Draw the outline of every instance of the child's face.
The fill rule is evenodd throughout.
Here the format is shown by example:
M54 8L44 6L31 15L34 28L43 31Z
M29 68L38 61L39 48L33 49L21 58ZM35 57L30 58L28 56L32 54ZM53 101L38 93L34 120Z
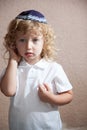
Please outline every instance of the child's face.
M41 54L43 47L44 42L43 37L43 35L41 34L38 35L34 33L27 33L25 34L19 34L17 35L16 46L17 50L18 48L18 52L29 64L33 64L37 62L41 59Z

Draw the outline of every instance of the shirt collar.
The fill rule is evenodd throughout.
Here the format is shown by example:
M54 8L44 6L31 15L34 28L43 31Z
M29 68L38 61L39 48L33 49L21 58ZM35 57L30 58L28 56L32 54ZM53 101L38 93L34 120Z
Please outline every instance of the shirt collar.
M32 67L41 69L45 69L49 64L49 62L43 58L44 59L42 59L33 65L30 64L25 61L24 59L20 62L19 67L26 67L31 68Z

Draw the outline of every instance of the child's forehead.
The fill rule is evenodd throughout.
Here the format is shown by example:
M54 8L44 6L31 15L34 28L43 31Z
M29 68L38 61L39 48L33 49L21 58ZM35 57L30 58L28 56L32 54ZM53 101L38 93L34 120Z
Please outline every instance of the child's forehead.
M33 30L30 30L26 32L17 32L17 37L22 37L23 36L28 37L29 36L34 37L43 36L42 32Z

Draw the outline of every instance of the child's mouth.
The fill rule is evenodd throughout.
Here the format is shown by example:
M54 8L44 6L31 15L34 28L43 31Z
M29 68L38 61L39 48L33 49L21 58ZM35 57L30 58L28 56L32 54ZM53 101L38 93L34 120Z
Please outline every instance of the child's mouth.
M30 57L28 56L33 56L33 53L31 52L27 52L26 51L25 56Z

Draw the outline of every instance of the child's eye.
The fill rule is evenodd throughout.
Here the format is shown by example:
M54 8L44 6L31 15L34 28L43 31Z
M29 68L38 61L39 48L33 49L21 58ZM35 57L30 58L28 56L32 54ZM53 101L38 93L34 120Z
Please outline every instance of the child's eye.
M37 42L38 40L39 39L35 38L34 37L33 42Z
M19 42L23 42L22 43L26 42L26 39L19 39Z

